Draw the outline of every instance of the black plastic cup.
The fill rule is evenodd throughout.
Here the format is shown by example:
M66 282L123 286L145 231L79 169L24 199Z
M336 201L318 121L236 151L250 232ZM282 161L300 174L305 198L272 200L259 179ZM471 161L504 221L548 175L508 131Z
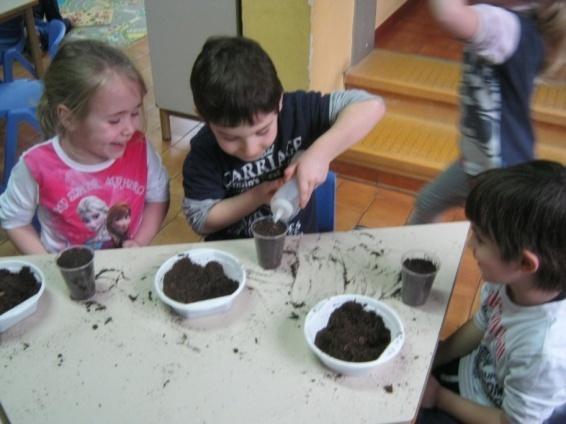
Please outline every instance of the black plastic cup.
M57 255L56 262L70 292L71 299L76 300L84 300L88 299L94 295L95 291L94 256L94 250L86 246L73 246L62 251Z
M428 252L421 250L410 250L404 254L401 260L402 272L402 280L401 295L403 303L412 306L419 306L425 303L430 293L433 282L440 267L440 262L436 256Z
M261 267L265 269L276 269L280 264L282 259L285 240L288 228L287 224L281 221L274 222L272 217L268 216L256 219L253 223L251 228L255 242L258 261Z

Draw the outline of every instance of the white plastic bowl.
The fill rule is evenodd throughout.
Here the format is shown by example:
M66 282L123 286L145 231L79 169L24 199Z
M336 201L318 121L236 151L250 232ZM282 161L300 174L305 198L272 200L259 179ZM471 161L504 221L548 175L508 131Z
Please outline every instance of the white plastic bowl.
M364 374L376 367L392 359L400 350L404 342L404 327L397 313L389 306L373 298L355 294L346 294L332 297L321 301L310 310L305 319L304 332L308 345L324 365L340 374L355 376ZM315 345L315 339L318 332L327 326L331 313L347 301L354 301L363 305L365 310L374 312L382 317L385 325L391 333L391 342L378 358L372 361L364 362L349 362L332 357L321 350Z
M219 250L207 248L196 248L176 255L170 258L163 263L156 273L154 282L156 292L161 300L179 314L187 318L196 318L208 315L220 313L227 311L231 306L234 300L243 289L245 285L246 275L244 268L237 258L230 254ZM209 262L216 261L221 264L226 276L238 282L238 289L229 295L200 301L188 303L184 303L176 301L168 297L163 291L163 280L166 273L172 268L175 263L184 257L188 257L195 263L204 267ZM191 279L190 274L186 278Z
M0 315L0 332L3 332L9 328L32 314L36 311L38 302L45 289L45 278L41 270L34 265L25 261L11 260L7 260L3 261L0 261L0 269L6 269L13 273L17 273L25 266L29 267L40 285L39 291L29 298Z

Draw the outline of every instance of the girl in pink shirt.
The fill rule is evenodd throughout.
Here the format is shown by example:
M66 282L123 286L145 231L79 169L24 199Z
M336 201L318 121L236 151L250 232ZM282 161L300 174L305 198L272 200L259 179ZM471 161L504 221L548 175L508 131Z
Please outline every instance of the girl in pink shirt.
M92 40L77 40L64 43L46 72L44 93L38 107L38 114L44 131L50 138L26 151L13 169L5 192L0 197L0 220L10 239L23 254L33 254L59 251L71 245L85 244L95 248L144 246L149 244L159 229L167 212L169 202L168 179L167 173L151 144L140 131L142 102L146 89L142 76L124 53L101 42ZM126 204L130 211L128 227L118 244L107 228L107 215L115 204ZM39 234L31 223L36 212L41 229Z

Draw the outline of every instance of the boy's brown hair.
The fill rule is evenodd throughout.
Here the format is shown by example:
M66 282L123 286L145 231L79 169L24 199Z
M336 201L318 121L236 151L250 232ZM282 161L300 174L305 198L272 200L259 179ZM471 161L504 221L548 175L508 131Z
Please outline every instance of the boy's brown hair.
M243 37L211 37L206 41L193 66L190 78L190 83L196 108L198 112L206 122L228 127L233 127L246 123L252 126L258 113L269 113L278 111L283 89L274 65L269 56L256 41Z

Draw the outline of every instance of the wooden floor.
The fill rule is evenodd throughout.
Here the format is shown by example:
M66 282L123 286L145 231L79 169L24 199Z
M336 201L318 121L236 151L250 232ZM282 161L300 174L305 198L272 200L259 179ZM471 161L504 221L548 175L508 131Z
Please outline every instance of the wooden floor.
M144 75L150 91L145 99L146 117L146 132L159 152L171 178L171 206L163 227L155 239L154 244L182 243L201 240L198 236L192 232L185 220L181 210L181 201L183 196L181 170L183 161L189 149L190 140L201 125L193 121L176 118L172 120L172 142L162 142L161 136L158 111L155 105L147 39L143 39L126 49ZM338 177L337 190L336 231L350 230L359 225L370 227L404 226L414 201L414 193L372 182L349 179ZM442 335L448 334L467 320L480 282L479 273L472 256L468 250L464 256ZM9 256L18 254L2 230L0 234L0 256ZM40 137L23 127L24 135L20 141L22 150L40 139ZM446 221L464 219L461 211L455 210L446 214ZM393 36L388 41L390 48L395 48ZM0 137L3 137L3 129L0 125ZM399 45L403 45L402 38Z

